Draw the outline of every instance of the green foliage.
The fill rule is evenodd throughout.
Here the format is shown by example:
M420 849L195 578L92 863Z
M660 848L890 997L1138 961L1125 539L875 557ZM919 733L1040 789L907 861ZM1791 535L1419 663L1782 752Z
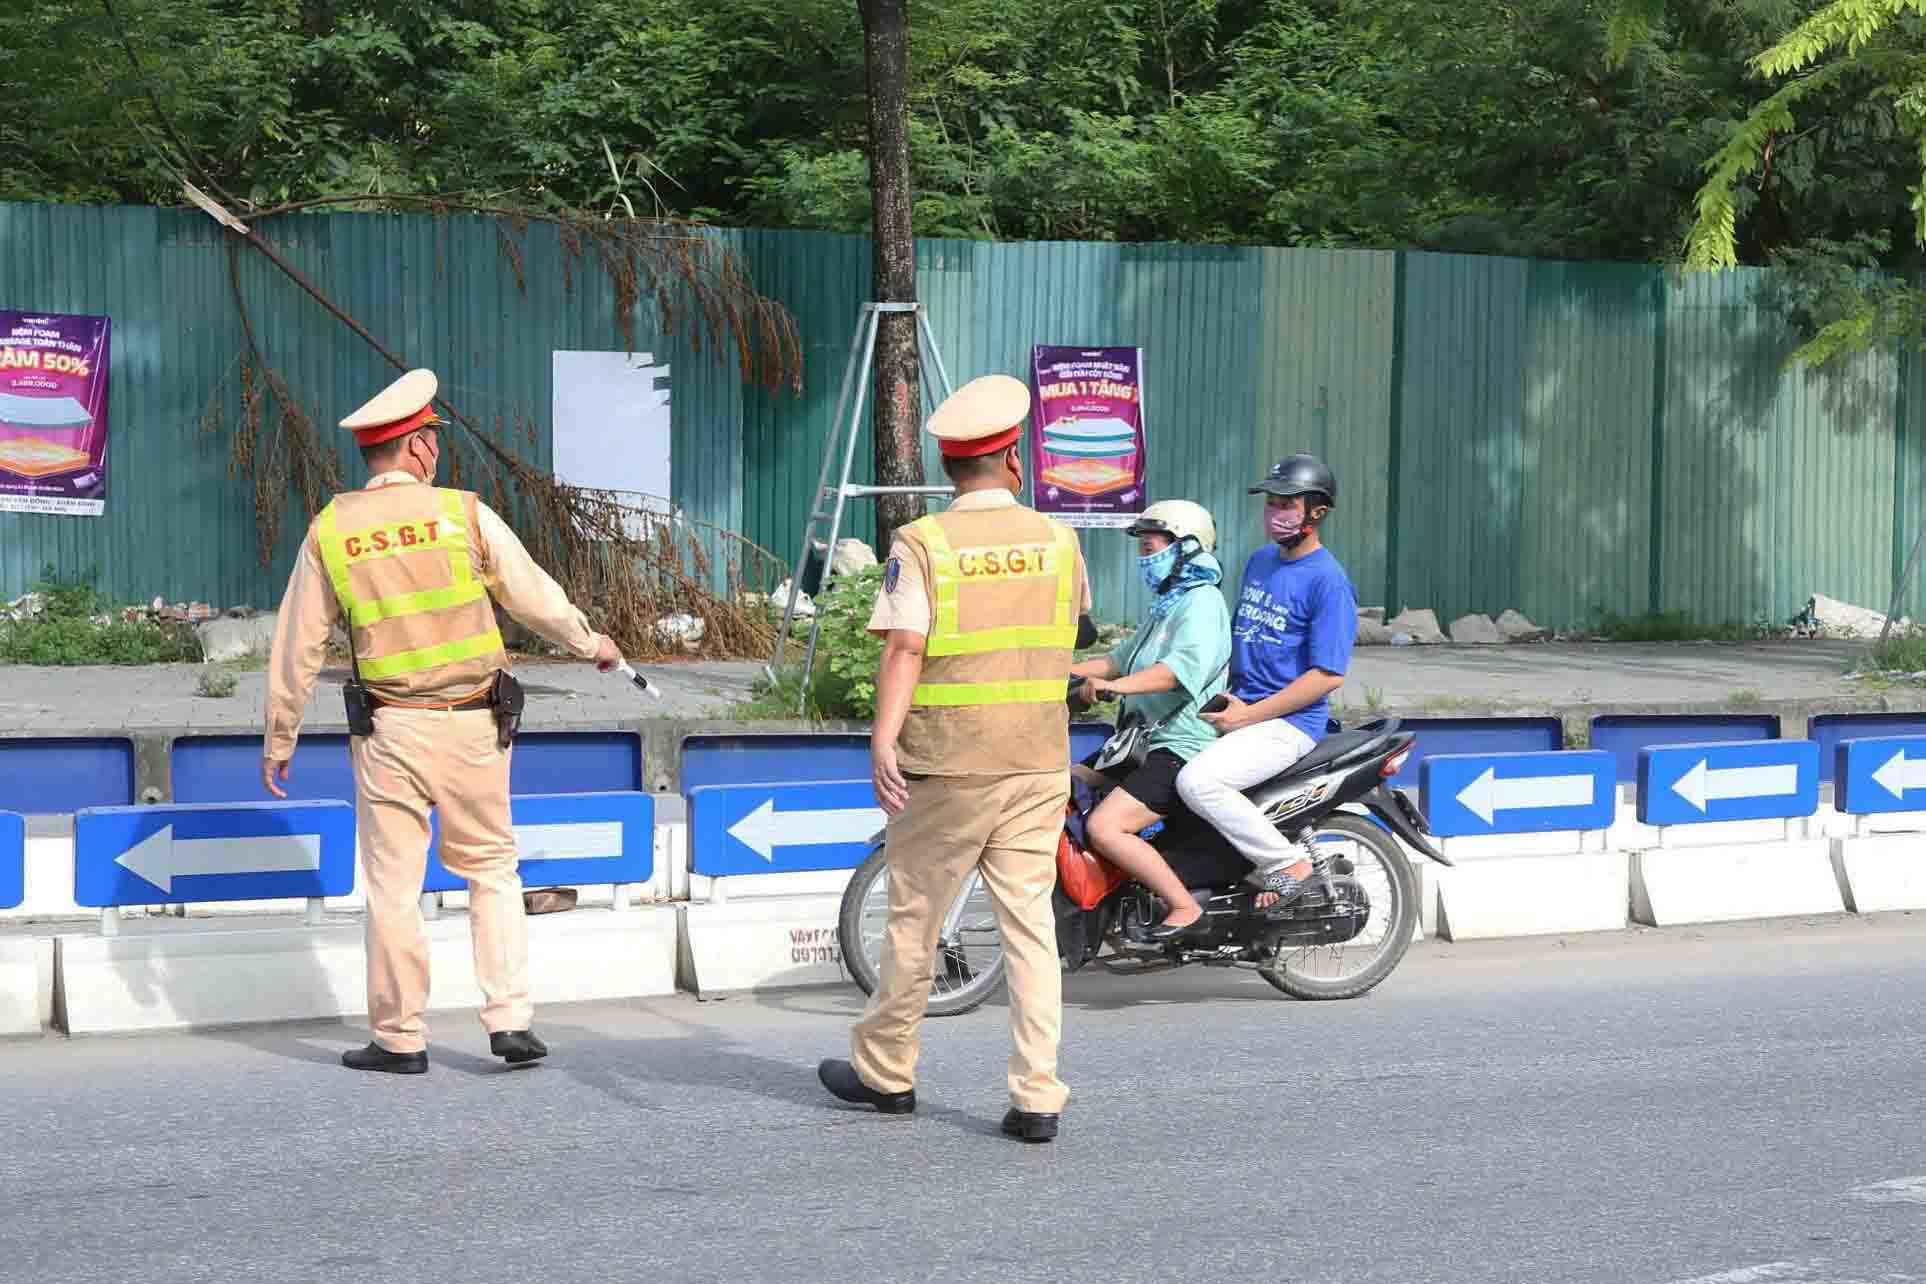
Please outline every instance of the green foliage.
M826 656L827 673L822 700L826 708L842 711L830 715L862 720L873 718L883 642L866 628L883 580L883 567L874 565L857 573L833 577L826 591L816 599L820 628L818 656Z
M1926 122L1926 0L1520 0L1497 6L1414 0L953 0L914 12L909 106L915 229L926 236L1419 248L1554 258L1802 265L1832 298L1799 321L1803 360L1926 332L1926 306L1895 284L1882 295L1853 293L1924 270L1922 147ZM115 0L163 110L221 186L258 205L392 193L464 193L481 202L624 215L668 212L729 223L863 231L870 221L860 9L848 0L430 0L362 7L300 0ZM32 22L0 24L0 98L36 104L31 114L0 115L0 200L177 202L183 169L98 0L38 0Z
M201 696L211 698L225 698L231 696L237 688L238 678L232 670L223 666L211 665L203 668L197 687L198 692Z
M1613 59L1624 59L1673 31L1700 60L1741 61L1745 83L1714 120L1718 135L1690 209L1681 255L1687 268L1716 269L1757 261L1788 265L1797 276L1790 293L1823 296L1820 306L1791 315L1802 343L1792 361L1822 366L1901 338L1926 340L1926 296L1905 282L1921 268L1926 235L1926 27L1926 0L1736 0L1615 0L1606 15ZM1736 19L1765 44L1721 37Z
M1926 672L1926 628L1915 625L1905 629L1895 629L1882 646L1875 644L1867 658L1871 669L1891 673L1916 674Z
M55 666L84 665L137 665L200 659L200 649L195 633L186 627L164 625L142 617L131 618L104 605L93 586L95 576L62 580L50 566L34 591L45 598L39 615L0 621L0 663Z
M814 599L821 622L816 664L802 716L813 721L867 721L874 718L882 641L866 629L883 578L881 566L832 578L824 592ZM750 700L737 708L738 717L784 719L797 717L802 670L800 661L777 670L773 682L763 679ZM808 620L792 622L791 649L807 646Z
M1685 611L1655 612L1628 616L1601 609L1595 611L1595 622L1588 631L1591 635L1608 641L1632 643L1700 641L1734 642L1758 640L1772 636L1778 631L1768 622L1762 620L1746 625L1729 621L1714 625L1704 624Z

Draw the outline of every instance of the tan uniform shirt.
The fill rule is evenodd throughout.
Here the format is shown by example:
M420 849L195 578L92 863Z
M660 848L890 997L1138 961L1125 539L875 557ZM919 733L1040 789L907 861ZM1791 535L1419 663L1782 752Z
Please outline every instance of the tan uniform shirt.
M911 555L902 541L892 541L883 588L879 593L868 626L870 633L881 634L894 630L914 632L927 637L931 626L931 596L925 584L918 559ZM958 495L949 506L950 511L983 511L1017 506L1015 496L1007 489L995 488ZM1088 614L1093 600L1086 576L1078 614Z
M280 610L267 676L264 757L284 762L293 756L305 708L325 658L326 646L332 629L345 625L345 618L311 533L303 543ZM516 620L581 660L595 657L600 641L580 611L571 604L561 587L534 561L506 523L485 504L477 502L477 573L492 595ZM369 479L367 489L417 481L406 471L392 471Z

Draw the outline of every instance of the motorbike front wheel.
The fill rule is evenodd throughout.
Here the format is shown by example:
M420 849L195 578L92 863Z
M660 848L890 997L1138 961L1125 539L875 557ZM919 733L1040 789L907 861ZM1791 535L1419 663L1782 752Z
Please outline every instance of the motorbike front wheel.
M934 1017L957 1015L976 1009L1004 983L1005 964L994 906L980 874L973 868L946 914L937 944L927 1015ZM888 870L883 846L880 842L854 871L842 898L839 919L839 940L846 969L865 994L873 994L879 984L883 941L889 918Z

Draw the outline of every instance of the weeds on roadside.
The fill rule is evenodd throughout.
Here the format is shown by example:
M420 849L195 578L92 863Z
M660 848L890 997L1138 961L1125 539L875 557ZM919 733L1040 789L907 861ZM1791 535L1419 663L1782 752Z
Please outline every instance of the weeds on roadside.
M198 637L190 626L164 623L118 609L101 597L94 585L98 572L75 578L63 578L49 565L32 591L43 599L38 613L0 621L0 663L49 666L136 665L200 660L202 654Z
M1607 641L1633 643L1697 641L1734 642L1763 640L1783 634L1785 630L1762 618L1745 625L1730 620L1719 624L1706 624L1685 611L1653 612L1630 616L1603 609L1596 609L1594 622L1588 633Z

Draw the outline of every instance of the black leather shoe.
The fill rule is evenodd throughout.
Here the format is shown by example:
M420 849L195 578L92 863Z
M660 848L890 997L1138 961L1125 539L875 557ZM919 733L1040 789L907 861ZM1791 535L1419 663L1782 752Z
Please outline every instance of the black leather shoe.
M426 1052L400 1053L392 1052L371 1041L365 1048L355 1049L342 1054L341 1063L350 1069L397 1074L422 1074L428 1070L428 1058Z
M548 1047L529 1030L518 1031L496 1032L490 1035L491 1054L501 1057L511 1066L539 1060L548 1054Z
M1039 1143L1053 1141L1058 1135L1060 1118L1059 1114L1024 1112L1011 1107L1001 1122L1001 1131L1006 1135L1031 1143Z
M848 1061L830 1059L822 1061L818 1068L818 1076L824 1087L837 1098L849 1103L873 1105L882 1114L911 1114L915 1108L915 1094L913 1089L902 1093L886 1093L875 1090L862 1081Z
M1151 942L1164 943L1174 941L1201 931L1205 928L1208 915L1201 912L1197 919L1179 926L1174 926L1165 921L1148 930L1146 936Z

